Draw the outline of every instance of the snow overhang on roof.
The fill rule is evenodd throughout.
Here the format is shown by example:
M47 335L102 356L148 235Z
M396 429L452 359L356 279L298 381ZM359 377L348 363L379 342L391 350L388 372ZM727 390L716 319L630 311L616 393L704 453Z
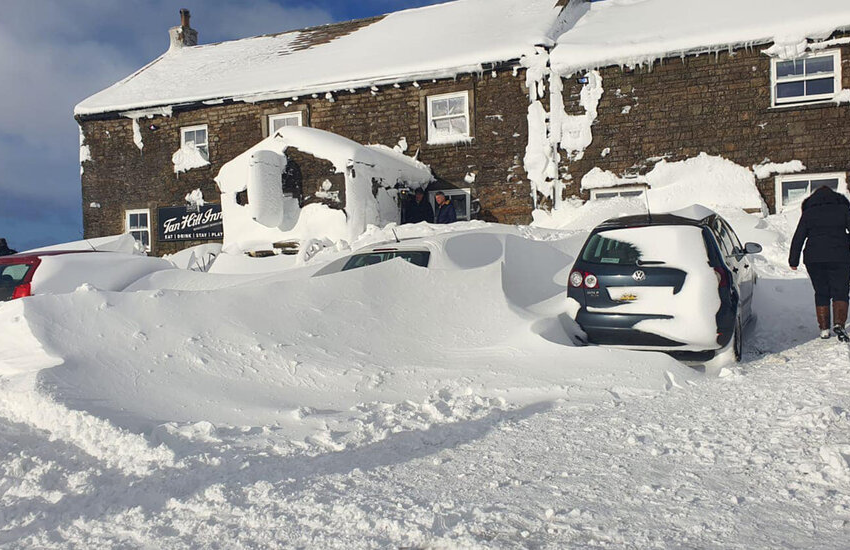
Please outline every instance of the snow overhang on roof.
M168 52L134 74L76 105L75 115L83 116L226 99L253 101L331 92L424 79L454 77L458 74L481 71L483 65L514 60L533 51L535 45L554 45L554 39L563 27L563 0L457 0L452 2L394 13L380 17L222 43L179 48Z
M617 65L633 67L669 57L723 50L757 44L775 43L782 46L799 44L807 39L824 40L837 31L850 29L850 0L742 0L603 0L584 5L586 10L573 27L560 36L551 57L552 68L561 75L568 75L583 70Z

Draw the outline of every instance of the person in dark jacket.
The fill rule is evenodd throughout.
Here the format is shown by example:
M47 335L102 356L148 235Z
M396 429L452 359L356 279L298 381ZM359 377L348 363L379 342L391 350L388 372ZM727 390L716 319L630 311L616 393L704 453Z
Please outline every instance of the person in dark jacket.
M792 241L789 262L792 269L796 270L799 265L801 252L805 242L804 260L815 291L815 300L818 323L821 330L821 338L830 338L830 301L832 305L832 330L843 341L849 341L845 326L847 319L850 296L850 234L850 200L826 187L820 187L802 203L802 215Z
M435 196L435 200L437 204L437 209L435 219L435 224L449 224L457 221L457 214L454 206L443 192L437 192Z
M426 222L431 223L434 219L434 213L429 201L425 199L425 194L423 189L419 188L415 190L414 199L408 205L405 211L405 219L404 223L410 224L415 223Z
M5 238L0 238L0 256L5 256L15 254L17 253L17 251L9 248L7 242Z

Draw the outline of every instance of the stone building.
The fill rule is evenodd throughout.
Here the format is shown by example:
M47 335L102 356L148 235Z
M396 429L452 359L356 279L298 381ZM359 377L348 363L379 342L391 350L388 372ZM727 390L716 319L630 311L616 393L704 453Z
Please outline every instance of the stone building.
M453 194L461 218L527 224L534 209L556 207L564 197L603 198L613 194L642 192L641 176L661 159L680 160L708 152L747 167L759 166L758 188L771 210L822 183L846 189L846 174L850 167L850 110L842 100L850 101L850 10L838 0L813 0L806 14L798 14L787 1L752 0L733 25L710 18L739 8L732 1L650 0L640 3L576 0L460 0L373 18L216 44L200 45L184 10L181 25L170 30L170 50L136 73L80 103L74 112L81 128L84 227L86 238L130 231L159 255L218 236L221 228L181 235L179 243L162 237L163 222L186 207L186 196L198 188L209 203L217 203L220 192L213 180L222 166L284 125L302 125L332 132L360 143L397 147L431 167L436 181L428 188ZM623 187L603 191L582 189L582 178L595 167L622 177ZM706 9L704 3L716 8L701 21L708 31L694 32L693 10ZM798 160L806 170L776 175L771 167ZM325 177L305 167L304 180ZM214 204L204 206L207 220L216 217ZM778 40L794 30L795 43Z

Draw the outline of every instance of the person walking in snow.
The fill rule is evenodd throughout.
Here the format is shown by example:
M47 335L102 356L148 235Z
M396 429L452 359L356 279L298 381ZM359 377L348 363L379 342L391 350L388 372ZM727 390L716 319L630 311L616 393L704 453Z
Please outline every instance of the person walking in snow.
M5 238L0 238L0 256L5 256L15 254L17 253L17 251L9 248L7 242Z
M841 341L850 341L845 328L850 298L850 234L850 200L827 187L820 187L803 202L801 218L792 240L789 263L792 270L796 270L799 265L801 252L805 242L804 261L814 288L817 319L822 339L830 338L830 302L832 306L832 330Z
M435 194L435 200L437 204L437 209L435 219L435 224L449 224L457 221L457 216L455 207L442 191L440 191Z
M408 205L405 211L405 219L404 223L409 224L424 222L432 222L434 219L434 213L430 204L425 198L424 190L420 188L415 189L414 199Z

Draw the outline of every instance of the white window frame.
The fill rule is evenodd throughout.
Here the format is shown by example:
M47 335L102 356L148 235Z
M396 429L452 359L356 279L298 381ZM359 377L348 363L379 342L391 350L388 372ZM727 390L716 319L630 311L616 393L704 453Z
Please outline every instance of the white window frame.
M181 132L181 143L180 141L181 148L187 144L186 139L186 133L193 132L200 130L205 130L206 140L201 146L196 142L194 142L195 147L199 150L208 163L210 158L209 139L209 132L207 123L200 125L196 125L180 128Z
M145 250L149 252L151 249L152 242L151 221L152 223L150 209L133 209L125 211L125 227L126 233L131 234L135 239L136 237L135 233L147 233L148 241L147 247L144 245L142 240L136 239L140 245L145 246ZM147 217L147 227L142 227L132 228L130 221L131 215L137 215L140 214L145 214Z
M437 212L436 193L441 192L451 201L454 196L464 195L466 198L466 208L465 212L456 211L457 217L457 221L471 221L471 203L472 201L470 188L465 188L461 189L448 189L436 191L430 193L430 200L435 217Z
M598 194L602 194L617 193L618 197L623 195L620 193L629 192L641 192L641 197L645 197L647 189L647 185L621 185L619 186L609 187L594 189L590 189L590 197L591 201L600 200L606 200L613 197L608 197L598 198Z
M777 78L777 64L788 60L776 58L771 58L771 106L777 108L798 106L832 101L842 89L842 58L840 49L812 52L796 59L803 61L807 59L832 56L834 69L833 76L833 93L778 99L777 94L777 85L782 83L797 82L827 78L829 73L808 78L805 75Z
M297 120L296 126L303 126L303 112L299 111L291 112L272 114L267 116L268 128L268 133L270 136L274 134L274 122L278 120L293 119Z
M787 182L798 181L808 181L807 196L811 195L812 190L811 185L811 180L837 179L838 183L838 193L848 193L847 180L847 174L844 172L831 172L829 173L804 173L780 175L775 177L775 208L777 213L780 213L790 206L793 206L797 202L786 205L782 204L783 188L783 184Z
M470 94L468 90L464 91L433 95L426 96L427 122L427 144L432 145L450 144L457 143L468 142L472 140L472 122L470 114ZM465 102L465 112L462 116L466 118L466 133L456 135L440 136L436 136L432 133L434 121L456 118L460 118L460 115L448 115L434 118L433 113L433 103L442 100L454 99L457 98L463 98Z

